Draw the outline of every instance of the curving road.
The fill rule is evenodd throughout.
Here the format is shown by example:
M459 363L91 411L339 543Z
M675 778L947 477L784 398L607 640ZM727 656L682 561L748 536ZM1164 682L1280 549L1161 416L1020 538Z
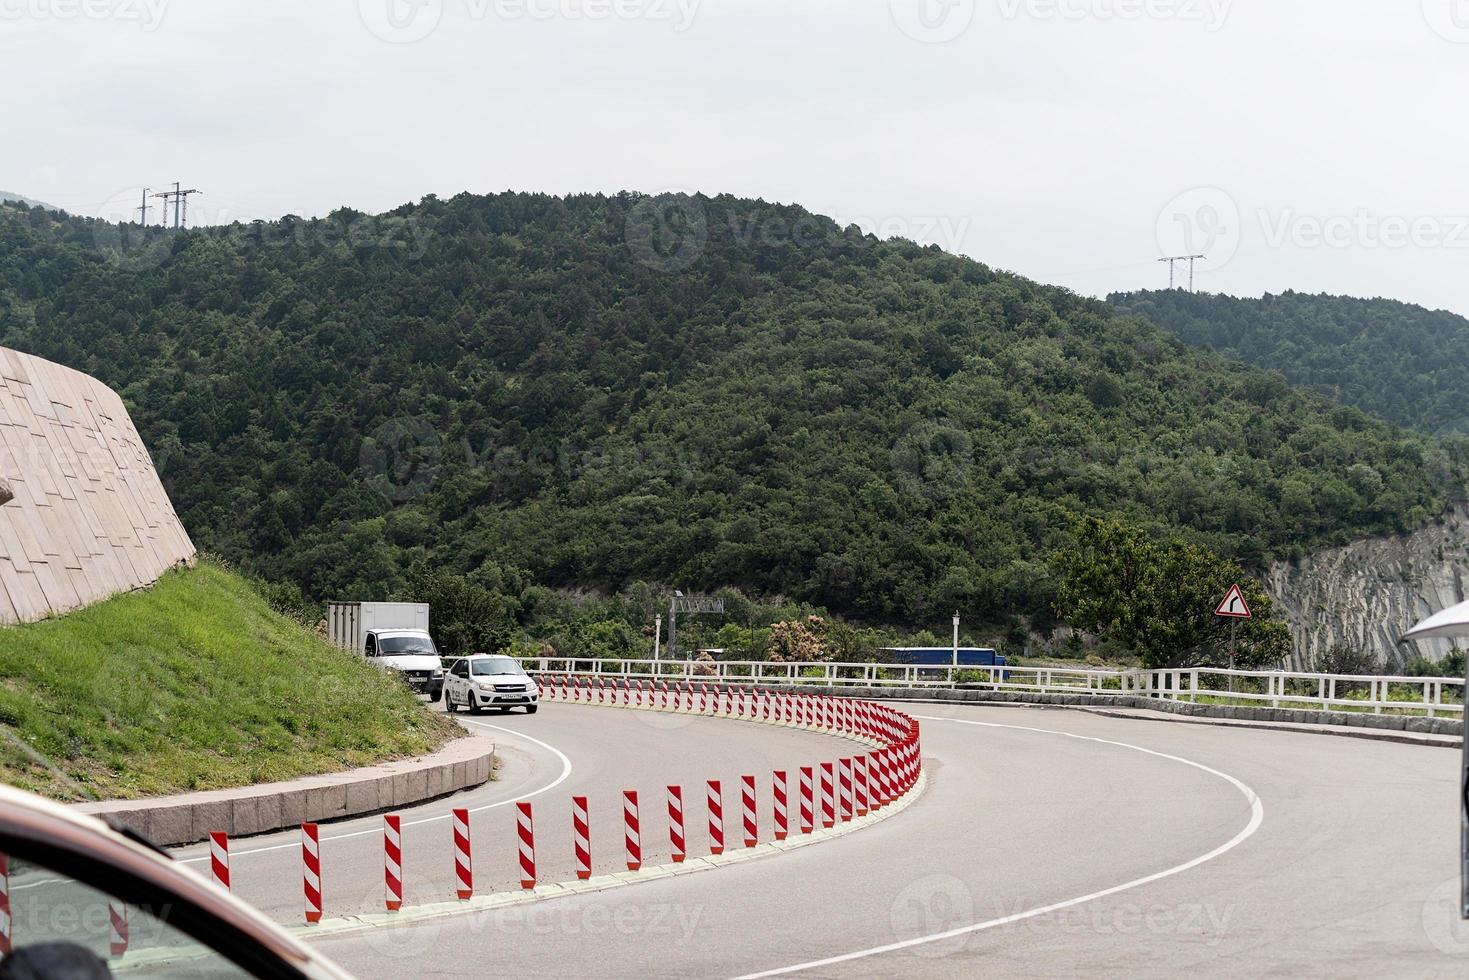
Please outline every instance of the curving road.
M1066 711L999 707L919 706L910 710L922 719L929 788L908 811L850 836L753 862L612 891L320 941L327 953L362 976L738 976L800 972L815 976L1266 975L1464 977L1469 970L1469 933L1450 918L1456 867L1456 753L1433 748L1298 734L1124 720ZM572 791L602 800L602 833L593 840L602 856L621 853L614 800L629 778L657 803L642 805L649 863L663 862L661 777L696 785L710 771L727 779L831 756L828 737L730 721L663 716L605 708L548 703L536 717L490 718L507 758L501 782L466 798L475 806L516 799L558 780L569 761L570 775L537 798L545 881L569 879L569 828L560 832ZM449 832L441 820L405 835L407 874L441 899L449 870L434 870ZM507 806L476 817L477 865L503 850L494 887L514 886ZM691 854L703 849L702 806L687 802ZM344 890L370 906L380 894L375 879ZM297 903L267 903L284 917L298 913ZM415 873L415 852L435 855ZM235 880L246 881L246 858L239 858Z
M756 775L762 839L770 839L771 772L788 769L794 793L797 768L863 750L857 743L832 736L740 721L602 707L544 703L537 715L455 715L462 725L497 740L497 779L478 789L402 811L405 905L451 901L454 897L451 810L462 807L470 810L477 894L519 890L514 803L529 800L535 814L538 878L543 884L575 879L570 798L588 797L594 870L599 874L625 870L622 791L638 791L642 822L643 862L651 867L672 861L665 816L667 784L683 786L688 854L696 857L709 852L705 803L706 779L722 780L727 844L736 844L740 776ZM321 825L323 898L327 918L383 911L383 823L381 815ZM231 890L280 922L296 924L303 920L299 830L231 842ZM203 875L208 873L208 844L173 850L175 857Z

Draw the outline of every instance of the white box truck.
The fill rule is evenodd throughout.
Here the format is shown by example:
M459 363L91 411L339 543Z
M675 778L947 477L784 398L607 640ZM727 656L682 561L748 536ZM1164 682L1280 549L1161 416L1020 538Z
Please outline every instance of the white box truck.
M421 603L362 602L328 602L328 632L330 640L338 646L361 654L379 666L397 671L414 691L428 695L434 702L440 698L444 681L444 672L440 658L429 632L429 605Z

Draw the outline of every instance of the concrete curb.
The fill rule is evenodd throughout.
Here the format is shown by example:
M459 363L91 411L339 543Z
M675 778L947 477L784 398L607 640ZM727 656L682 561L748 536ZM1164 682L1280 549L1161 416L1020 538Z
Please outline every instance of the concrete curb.
M149 799L94 802L73 805L78 812L106 817L137 831L159 846L183 845L206 840L210 831L223 831L236 838L299 826L303 822L323 822L400 808L480 785L491 779L495 757L495 742L487 737L469 736L455 740L431 755L291 781Z
M737 847L716 855L692 858L681 864L671 864L630 871L596 875L589 879L539 885L533 889L492 893L460 902L444 902L406 907L398 912L382 912L325 920L315 925L298 924L286 928L296 937L307 941L330 939L377 929L418 924L449 917L526 905L549 899L602 892L634 884L697 873L787 852L854 833L897 815L913 804L928 786L928 775L925 767L910 792L888 806L829 829L818 827L810 834L798 834L783 841L768 841L751 848Z

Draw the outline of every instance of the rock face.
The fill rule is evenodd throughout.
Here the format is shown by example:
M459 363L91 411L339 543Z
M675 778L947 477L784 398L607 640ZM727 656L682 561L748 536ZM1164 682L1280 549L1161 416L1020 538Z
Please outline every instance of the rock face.
M1296 565L1280 561L1270 568L1265 582L1291 627L1295 643L1290 668L1303 669L1320 653L1338 644L1373 652L1386 667L1398 666L1417 654L1437 661L1456 645L1451 640L1426 640L1400 646L1395 642L1402 633L1428 615L1465 600L1469 563L1469 505L1459 504L1436 521L1408 535L1369 539L1315 552ZM1469 648L1469 637L1457 643Z
M0 623L30 622L61 613L152 583L169 567L192 560L195 551L165 492L150 457L119 396L94 378L45 360L0 347L0 479L6 500L0 507Z

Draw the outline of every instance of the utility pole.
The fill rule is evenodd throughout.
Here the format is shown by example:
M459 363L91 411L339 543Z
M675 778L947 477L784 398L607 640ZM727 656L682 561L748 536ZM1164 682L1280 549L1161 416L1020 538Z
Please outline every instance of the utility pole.
M1168 262L1169 272L1169 290L1174 289L1176 281L1175 270L1176 263L1185 261L1189 262L1188 283L1188 289L1190 293L1194 292L1194 281L1195 261L1206 258L1207 256L1200 254L1159 258L1158 262Z
M149 210L148 200L150 188L145 187L142 191L141 207L138 210L140 214L140 226L147 227L147 214Z
M663 617L659 613L655 618L655 640L654 659L656 663L660 658L660 653L662 629Z
M725 611L723 599L707 596L685 596L680 590L675 590L670 600L669 623L669 648L670 659L677 659L676 634L677 614L681 611L692 614L721 614Z
M162 215L160 222L160 227L167 227L167 222L168 202L172 196L172 192L164 191L166 192L155 193L150 195L155 198L160 198L164 201L161 207Z
M953 668L957 669L959 665L959 635L960 617L957 610L953 616L952 620L953 630L952 663ZM953 678L951 675L951 682Z
M187 197L193 194L202 193L197 189L181 189L181 182L174 182L173 190L151 195L164 199L164 221L166 225L168 201L171 197L174 207L174 230L187 227Z

